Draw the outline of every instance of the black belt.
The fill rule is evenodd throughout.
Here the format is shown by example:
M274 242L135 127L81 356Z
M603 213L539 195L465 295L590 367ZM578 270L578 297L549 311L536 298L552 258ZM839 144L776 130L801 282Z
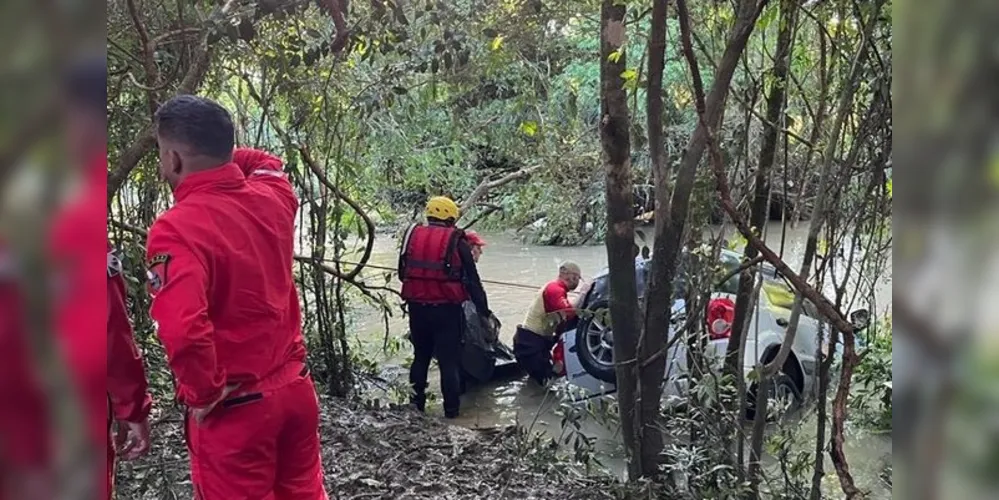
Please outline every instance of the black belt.
M227 399L221 402L221 406L224 408L229 408L256 401L263 399L264 395L260 392L255 392ZM303 367L299 374L299 377L305 377L309 375L309 371L308 367Z

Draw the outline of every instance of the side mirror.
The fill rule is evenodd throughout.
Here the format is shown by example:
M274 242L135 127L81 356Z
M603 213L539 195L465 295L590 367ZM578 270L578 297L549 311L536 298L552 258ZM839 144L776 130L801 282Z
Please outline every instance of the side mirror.
M861 309L855 311L850 314L850 321L854 328L858 332L866 329L870 326L871 320L871 314L869 310L865 309Z

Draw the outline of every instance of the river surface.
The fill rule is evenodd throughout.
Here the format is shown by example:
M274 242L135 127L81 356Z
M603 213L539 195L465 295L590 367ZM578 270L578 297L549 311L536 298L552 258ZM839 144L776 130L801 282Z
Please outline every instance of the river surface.
M504 325L500 338L512 345L513 332L540 287L556 277L558 264L564 260L573 260L582 267L584 279L605 268L607 261L605 246L551 247L526 244L511 234L483 234L488 244L477 268L483 280L528 286L521 287L488 282L484 284L491 308ZM471 428L479 428L519 424L558 438L562 432L557 397L524 379L514 379L472 388L463 398L459 424ZM851 428L847 452L861 487L872 490L876 497L890 498L891 494L878 478L884 459L890 462L891 436L871 436ZM387 355L380 352L386 334L384 316L375 307L355 305L352 325L364 350L386 365L402 365L410 354L407 343L403 342L400 352ZM624 469L618 430L602 425L592 419L584 422L582 432L597 439L596 447L601 460L612 472L623 474ZM807 223L783 231L780 223L772 223L766 230L766 241L776 250L782 248L786 261L796 270L800 264L807 234ZM853 309L864 307L883 314L891 308L891 263L889 259L886 275L879 283L873 296L857 302ZM370 263L393 268L397 263L398 241L390 235L378 235ZM388 336L399 338L405 335L408 326L397 309L388 322ZM803 432L814 434L814 411L804 415ZM731 234L727 228L717 227L710 230L716 234ZM393 375L404 378L405 371L397 368ZM432 377L430 390L437 390L437 379ZM803 439L805 450L812 447L811 440ZM440 413L439 403L429 411ZM651 239L652 231L650 227L643 230ZM393 277L391 285L398 288L398 281ZM848 288L857 289L855 280ZM830 463L825 470L833 471Z

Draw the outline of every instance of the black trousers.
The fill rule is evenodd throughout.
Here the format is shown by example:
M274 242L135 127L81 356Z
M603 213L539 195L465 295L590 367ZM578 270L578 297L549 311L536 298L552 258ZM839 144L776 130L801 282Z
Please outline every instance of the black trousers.
M544 337L522 327L518 327L515 334L513 350L518 363L525 372L533 379L542 385L555 376L553 368L551 352L556 343L555 338Z
M408 307L410 322L411 341L414 348L414 358L410 372L410 381L413 389L412 402L421 410L425 408L428 373L431 361L435 356L438 360L445 415L449 417L457 417L460 407L461 384L460 363L462 348L462 331L464 327L464 314L460 304L433 305L409 303Z

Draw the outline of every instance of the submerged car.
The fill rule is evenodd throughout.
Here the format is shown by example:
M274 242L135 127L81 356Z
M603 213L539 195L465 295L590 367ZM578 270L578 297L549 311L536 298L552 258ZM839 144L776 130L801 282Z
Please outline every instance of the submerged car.
M591 287L580 298L577 308L584 311L576 329L562 335L553 351L553 358L577 401L615 393L614 335L608 319L609 287L608 272L604 270L593 279ZM742 366L747 377L759 364L769 362L777 356L789 324L794 293L774 267L765 264L758 266L757 278L762 280L757 312L750 317ZM790 353L771 385L770 397L787 406L798 406L803 402L804 396L814 394L817 383L820 322L810 304L806 303ZM741 263L742 254L724 249L719 256L723 276L732 276L712 291L706 323L709 337L705 354L712 362L712 369L720 373L731 334L731 316L723 313L734 307L739 279L737 271ZM682 341L673 342L667 353L667 371L664 376L664 399L668 403L684 396L688 385L687 344ZM668 342L679 332L686 321L686 308L683 298L673 302ZM638 258L635 265L640 303L644 297L651 260ZM681 297L685 281L683 264L674 287L674 297ZM755 406L756 383L749 382L750 406Z

